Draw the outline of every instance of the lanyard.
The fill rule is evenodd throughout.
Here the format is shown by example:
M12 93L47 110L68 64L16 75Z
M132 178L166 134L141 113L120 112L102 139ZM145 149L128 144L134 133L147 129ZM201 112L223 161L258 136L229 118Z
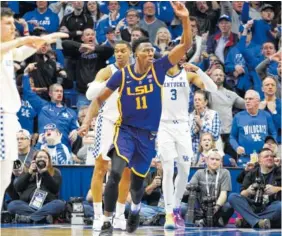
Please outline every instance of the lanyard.
M26 154L26 155L24 159L23 165L25 165L27 158L28 157L31 150Z
M207 194L210 198L210 195L211 197L209 189L208 174L208 169L206 169L206 186ZM219 174L220 170L218 170L217 173L215 185L215 195L217 198L218 184Z
M36 173L36 181L37 189L40 189L41 184L42 180L42 179L41 177L39 181L38 178L38 173Z

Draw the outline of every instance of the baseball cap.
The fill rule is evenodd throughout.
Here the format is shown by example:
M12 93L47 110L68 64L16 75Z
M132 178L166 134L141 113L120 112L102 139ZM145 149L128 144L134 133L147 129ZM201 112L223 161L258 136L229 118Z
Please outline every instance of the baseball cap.
M225 14L224 14L220 16L218 20L219 23L221 21L224 20L231 22L231 20L230 16L229 16Z
M108 27L106 30L106 34L110 33L115 32L115 28L112 27Z
M274 142L274 143L278 144L274 137L270 136L267 136L264 141L265 143L269 140L273 140Z
M267 9L272 9L274 12L274 7L272 5L268 4L264 4L261 8L260 11L263 11Z
M21 129L18 131L18 135L20 133L24 135L26 138L31 139L31 135L29 131L25 129Z
M44 126L44 130L55 130L57 128L56 125L57 124L52 123L50 123Z

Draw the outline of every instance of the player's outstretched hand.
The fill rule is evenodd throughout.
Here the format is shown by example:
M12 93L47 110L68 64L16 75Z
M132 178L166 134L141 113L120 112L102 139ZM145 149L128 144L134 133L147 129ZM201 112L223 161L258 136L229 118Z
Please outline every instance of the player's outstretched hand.
M172 1L170 2L173 9L174 9L174 13L181 19L188 18L189 16L189 12L187 8L185 6L183 2L176 1Z
M68 38L69 36L69 34L61 32L57 32L53 33L46 35L42 37L40 38L42 38L49 44L56 42L57 38L58 39Z
M77 133L79 136L83 137L87 135L89 130L89 126L90 125L83 123L78 130Z

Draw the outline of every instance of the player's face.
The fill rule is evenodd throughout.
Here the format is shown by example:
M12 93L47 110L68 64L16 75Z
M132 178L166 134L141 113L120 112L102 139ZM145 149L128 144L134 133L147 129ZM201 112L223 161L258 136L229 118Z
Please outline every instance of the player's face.
M270 78L266 78L265 80L264 78L263 85L263 91L266 95L271 96L273 96L276 92L277 91L276 82L275 83L274 79Z
M234 1L232 5L233 5L233 9L237 12L241 12L243 7L243 3L245 2L241 1Z
M262 167L266 168L270 168L271 169L274 165L274 157L272 152L270 151L262 151L264 152L260 153L259 158L259 163Z
M274 13L272 9L270 8L266 9L261 12L262 19L267 20L265 21L269 21L273 20L274 16Z
M212 147L212 139L211 135L205 134L207 135L203 135L201 139L201 146L205 152L206 151L207 151L211 149Z
M13 40L15 38L16 28L14 22L14 18L12 17L5 16L1 18L1 42L7 42Z
M112 1L108 3L108 5L109 3L108 8L110 12L119 10L119 5L118 1Z
M126 20L129 26L130 25L136 25L138 23L139 19L139 18L136 12L135 11L132 11L128 12L126 16Z
M160 31L159 29L157 36L159 40L166 41L164 40L169 40L169 34L167 30L165 29L161 29Z
M226 20L221 20L218 24L219 28L222 33L226 33L230 31L231 29L231 22L230 22Z
M84 3L84 1L76 1L72 2L72 5L74 9L79 11L83 9Z
M153 47L151 43L141 43L138 47L136 53L136 57L141 60L144 65L151 65L153 63L154 59L155 48Z
M39 9L46 9L48 5L47 1L37 1L36 4Z
M115 55L116 60L118 64L127 64L127 63L129 60L130 55L130 51L127 45L125 44L116 44L114 53Z
M62 86L54 86L52 90L49 94L51 98L51 101L56 102L62 102L63 96L63 90Z
M276 52L274 45L271 43L264 43L263 46L262 50L262 54L266 57L270 57L272 55Z
M97 10L97 3L94 1L88 1L87 6L87 10L88 8L89 12L96 12Z
M144 15L149 16L154 16L155 14L155 7L154 3L150 2L148 2L144 4L143 9Z
M30 144L30 139L24 135L24 134L20 132L20 133L17 134L18 148L20 150L27 148Z
M216 170L220 167L222 159L219 155L220 154L215 153L213 154L211 154L207 159L207 165L210 169L215 170Z
M219 86L223 85L224 79L224 73L223 71L219 69L216 69L212 72L211 77L212 79L217 86Z

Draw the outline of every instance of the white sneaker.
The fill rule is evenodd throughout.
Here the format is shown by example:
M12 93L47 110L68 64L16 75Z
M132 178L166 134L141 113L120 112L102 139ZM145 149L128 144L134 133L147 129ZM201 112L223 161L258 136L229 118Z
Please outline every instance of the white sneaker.
M114 217L113 222L113 228L116 229L126 230L126 221L125 216L126 215L122 214L118 216L116 216Z
M94 231L101 231L101 228L103 224L102 215L100 216L95 216L93 222L93 227L92 227Z

